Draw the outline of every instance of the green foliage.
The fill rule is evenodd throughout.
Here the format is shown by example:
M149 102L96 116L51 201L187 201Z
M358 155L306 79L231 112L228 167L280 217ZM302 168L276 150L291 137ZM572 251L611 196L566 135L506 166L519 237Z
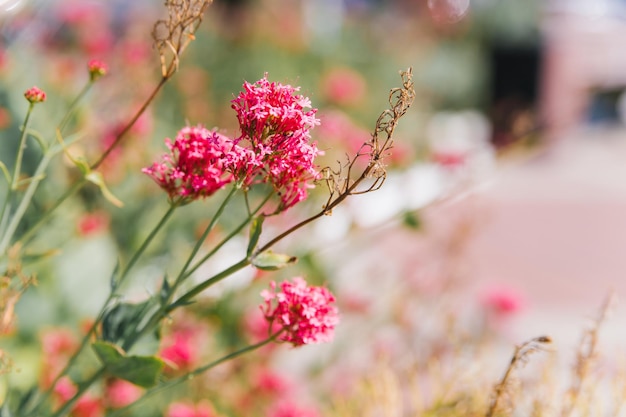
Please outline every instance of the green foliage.
M296 262L297 258L293 256L282 254L274 253L273 251L269 250L254 257L252 261L252 265L259 269L266 271L272 271L281 269L286 267Z
M160 359L154 356L126 356L125 352L115 345L107 342L94 342L92 347L108 373L112 375L142 387L147 388L151 387L157 384L164 367L164 362Z

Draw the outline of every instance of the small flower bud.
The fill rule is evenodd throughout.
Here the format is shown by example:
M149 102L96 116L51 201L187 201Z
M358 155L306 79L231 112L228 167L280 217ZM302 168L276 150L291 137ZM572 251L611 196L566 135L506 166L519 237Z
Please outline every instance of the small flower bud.
M46 93L37 87L35 86L34 86L29 89L25 91L24 95L27 100L31 103L35 103L44 102L46 99Z
M103 62L99 60L94 59L89 61L88 66L89 73L91 81L94 81L108 73L108 69L107 65Z

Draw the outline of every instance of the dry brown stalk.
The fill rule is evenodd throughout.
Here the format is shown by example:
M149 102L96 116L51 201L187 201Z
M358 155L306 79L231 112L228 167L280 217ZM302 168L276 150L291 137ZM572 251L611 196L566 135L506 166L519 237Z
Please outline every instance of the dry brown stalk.
M493 417L498 409L501 402L507 395L510 387L513 376L515 370L526 364L532 354L539 351L545 350L545 346L551 342L550 338L546 336L540 336L515 347L514 354L501 381L495 386L491 403L485 417Z
M606 297L598 315L591 326L584 331L577 352L573 372L572 384L568 390L565 404L561 411L561 417L569 417L578 404L582 393L585 382L588 377L591 366L597 356L598 334L601 326L605 321L615 301L615 297L613 292Z
M179 57L191 41L195 39L195 33L201 22L205 11L212 2L212 0L166 0L165 5L168 11L168 18L157 21L154 25L152 35L160 56L162 74L163 78L169 78L177 71L179 63Z

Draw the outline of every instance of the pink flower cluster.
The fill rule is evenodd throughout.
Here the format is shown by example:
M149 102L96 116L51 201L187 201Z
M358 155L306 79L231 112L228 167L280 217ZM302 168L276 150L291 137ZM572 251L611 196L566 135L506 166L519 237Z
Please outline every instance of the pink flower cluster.
M170 153L163 155L160 162L156 162L151 166L141 170L152 177L168 194L171 200L187 202L200 198L210 196L234 179L230 171L233 163L236 159L237 150L232 140L216 132L200 127L185 127L177 135L173 144L170 139L166 139L166 146L170 149Z
M31 103L37 103L44 102L46 99L46 93L37 87L35 86L34 86L29 89L25 91L24 95L27 100Z
M313 187L312 182L320 177L314 162L315 157L321 153L315 143L311 143L310 130L320 122L315 116L317 109L312 109L310 100L306 97L296 94L299 88L268 81L266 75L254 84L244 83L242 92L232 101L232 107L237 113L241 135L235 142L247 142L254 153L248 153L239 167L239 172L245 174L244 184L248 185L257 182L270 183L280 196L282 209L288 208L305 199L307 195L307 189Z
M172 202L181 198L191 200L209 196L230 182L235 181L238 185L246 187L261 183L271 185L281 199L277 211L283 211L306 198L308 189L313 187L313 183L320 175L314 164L315 157L321 153L315 143L311 143L310 129L320 122L315 117L316 109L312 109L308 98L295 94L298 88L267 81L267 76L253 84L245 82L244 89L232 102L232 107L237 113L242 135L233 140L201 127L186 127L179 132L173 144L168 138L166 144L170 150L162 159L143 171L152 177L169 195Z
M334 305L335 299L331 292L325 287L308 286L302 277L295 277L292 282L284 281L280 286L280 290L277 291L275 281L270 283L271 291L264 290L261 294L265 301L260 307L271 328L279 327L283 332L278 339L291 343L295 346L317 343L327 342L332 339L334 328L339 323L338 310Z

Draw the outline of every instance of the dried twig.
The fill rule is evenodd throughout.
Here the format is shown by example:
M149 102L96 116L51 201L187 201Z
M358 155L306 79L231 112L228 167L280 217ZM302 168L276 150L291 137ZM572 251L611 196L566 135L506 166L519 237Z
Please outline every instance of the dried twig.
M515 347L514 354L508 367L501 381L495 386L492 401L485 417L493 417L499 406L501 401L507 395L513 375L514 371L527 363L531 354L545 349L545 345L551 343L551 339L546 336L540 336Z
M601 326L607 317L615 300L615 295L612 293L607 297L602 306L598 315L591 326L583 333L578 349L574 366L572 384L567 393L566 403L561 411L561 417L568 417L572 413L579 401L586 378L587 379L591 366L597 355L598 334Z

